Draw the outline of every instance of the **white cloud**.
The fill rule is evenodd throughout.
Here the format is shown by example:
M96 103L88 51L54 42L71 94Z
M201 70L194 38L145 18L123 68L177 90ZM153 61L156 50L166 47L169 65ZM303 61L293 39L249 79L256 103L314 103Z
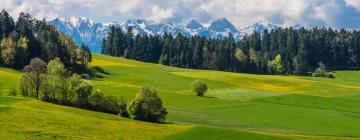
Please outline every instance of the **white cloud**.
M173 12L172 9L162 9L157 5L156 5L152 7L152 15L153 16L149 17L149 19L157 22L161 21L165 19L171 18L173 16Z
M360 9L360 0L345 0L346 4L350 6L352 6L358 9L359 11Z
M43 18L52 19L56 17L81 16L87 16L91 18L99 17L103 20L107 17L117 17L123 20L128 17L135 18L143 18L157 21L161 21L183 23L192 19L197 19L203 23L208 23L217 18L226 17L237 26L246 26L259 21L268 21L278 23L276 24L291 25L298 23L308 26L327 26L342 27L359 28L360 25L345 23L350 21L360 23L359 19L360 9L360 0L170 0L88 0L0 0L0 8L8 10L13 17L17 18L18 13L22 11L28 12L37 18Z

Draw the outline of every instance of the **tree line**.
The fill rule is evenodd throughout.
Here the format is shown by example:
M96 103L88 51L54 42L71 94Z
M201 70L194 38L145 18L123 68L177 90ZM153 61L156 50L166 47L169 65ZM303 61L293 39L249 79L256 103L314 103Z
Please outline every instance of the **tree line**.
M69 72L59 58L49 61L48 64L39 58L35 58L31 60L30 64L25 66L24 70L25 72L20 79L19 90L21 96L33 98L47 102L63 105L76 107L107 113L118 115L131 118L137 120L152 122L164 122L167 114L168 113L155 89L147 86L144 86L134 99L132 99L128 104L123 97L120 97L103 94L100 89L94 90L92 83L89 81L81 79L81 78L78 74ZM16 96L16 91L11 90L9 94L10 95Z
M24 13L20 13L16 23L6 10L2 10L0 14L0 66L6 66L21 69L30 62L31 59L36 58L40 58L46 62L58 58L63 62L65 66L73 71L84 69L91 60L91 54L90 50L87 46L83 45L80 47L75 44L72 38L63 34L58 32L56 27L51 23L47 22L45 19L39 20L32 18L30 14Z
M170 34L166 33L162 36L157 36L149 35L143 36L139 35L133 36L132 27L128 28L127 32L122 31L120 27L112 26L107 37L103 39L102 50L102 54L127 58L147 62L185 68L202 69L249 73L266 74L308 75L312 73L317 69L321 67L327 68L321 70L332 70L355 69L360 68L360 31L348 31L343 29L338 30L322 28L304 29L282 28L274 29L270 31L266 30L262 33L256 32L250 35L246 35L241 41L237 42L231 34L227 37L223 39L216 39L197 36L186 37L180 34L175 37Z
M24 69L24 73L20 79L19 88L19 92L21 96L35 98L35 99L62 105L71 106L86 109L107 113L113 114L137 120L159 123L164 122L168 113L161 99L158 95L156 89L148 86L143 86L139 93L128 103L124 98L110 95L106 95L99 90L93 90L94 88L91 82L87 80L83 80L78 74L69 72L59 58L52 60L47 63L39 58L34 58ZM208 89L207 85L201 80L196 80L191 85L192 91L198 96L203 97ZM17 96L17 91L13 89L8 94L12 96Z

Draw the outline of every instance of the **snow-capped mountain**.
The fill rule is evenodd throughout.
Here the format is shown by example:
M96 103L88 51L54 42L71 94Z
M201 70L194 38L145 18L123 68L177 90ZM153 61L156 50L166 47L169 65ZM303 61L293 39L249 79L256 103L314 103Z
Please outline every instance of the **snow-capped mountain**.
M169 33L175 36L181 33L182 35L187 36L192 36L196 35L205 37L210 38L223 38L227 36L232 33L236 40L241 40L242 37L247 34L251 34L256 31L262 32L266 29L271 30L280 26L266 22L260 22L248 27L237 30L234 25L230 21L225 18L218 19L211 23L209 27L204 27L202 24L195 20L191 20L186 26L177 25L172 23L158 23L141 19L129 20L123 23L112 22L104 24L102 23L97 23L89 19L82 17L71 17L69 18L58 18L52 21L59 31L64 33L72 37L78 45L83 44L88 45L93 52L100 52L101 44L102 39L107 36L110 26L117 26L121 27L124 32L131 26L135 35L137 34L146 35L150 34L155 35L162 35L166 33Z
M203 25L197 21L196 20L192 20L187 24L186 28L192 30L193 31L197 31L205 29Z
M81 44L85 44L89 46L90 46L91 50L95 52L100 52L100 48L102 39L106 36L109 30L108 26L106 26L100 23L96 23L93 21L89 19L82 17L72 17L70 18L58 18L54 20L53 21L54 25L58 28L58 30L70 36L74 39L75 43L79 45Z
M256 32L260 32L261 33L265 31L266 30L270 31L270 30L278 28L282 27L281 26L265 21L263 22L258 22L250 26L243 28L239 30L240 32L240 34L241 38L245 36L246 35L252 34Z

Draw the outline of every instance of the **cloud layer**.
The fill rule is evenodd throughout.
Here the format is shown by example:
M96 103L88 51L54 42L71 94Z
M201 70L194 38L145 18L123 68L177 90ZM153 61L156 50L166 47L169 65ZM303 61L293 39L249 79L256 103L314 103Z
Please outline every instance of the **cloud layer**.
M252 24L259 21L268 21L287 26L295 24L299 24L310 27L315 26L322 26L340 28L349 28L356 29L360 28L360 0L100 0L32 0L0 0L0 9L6 9L15 18L22 11L31 13L35 18L46 18L50 20L57 17L84 16L98 20L101 22L108 22L115 20L120 21L129 18L144 18L149 20L165 22L184 23L192 19L196 19L205 24L217 18L226 17L236 25L242 27Z

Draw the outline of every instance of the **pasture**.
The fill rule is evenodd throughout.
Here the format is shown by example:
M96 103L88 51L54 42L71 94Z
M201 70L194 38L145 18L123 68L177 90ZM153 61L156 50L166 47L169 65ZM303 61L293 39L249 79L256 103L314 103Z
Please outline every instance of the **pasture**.
M11 88L17 88L21 72L5 68L0 68L0 124L0 135L5 138L24 139L158 139L197 139L201 138L210 139L339 139L360 139L360 71L335 71L335 79L291 76L258 75L202 70L194 70L177 68L94 54L92 66L100 66L111 74L101 74L103 78L97 78L90 80L94 85L94 89L99 89L106 94L125 97L128 101L133 98L143 85L149 85L156 88L169 113L166 120L167 124L155 124L135 121L117 116L69 107L61 106L25 98L5 96ZM208 84L209 89L204 97L197 97L190 89L190 84L199 78Z

